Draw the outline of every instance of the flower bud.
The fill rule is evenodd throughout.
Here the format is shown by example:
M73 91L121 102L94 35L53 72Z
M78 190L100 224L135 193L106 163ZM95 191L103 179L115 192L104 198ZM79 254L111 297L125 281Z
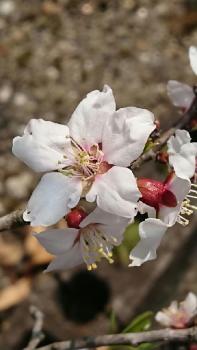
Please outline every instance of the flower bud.
M154 209L158 210L160 205L164 205L168 207L174 207L177 205L177 201L175 196L172 192L168 190L165 183L151 179L146 178L142 178L137 180L138 187L142 195L141 201L150 206L156 208Z
M66 221L69 228L74 228L78 229L81 222L87 215L87 213L81 208L76 208L72 210L68 213L66 217Z

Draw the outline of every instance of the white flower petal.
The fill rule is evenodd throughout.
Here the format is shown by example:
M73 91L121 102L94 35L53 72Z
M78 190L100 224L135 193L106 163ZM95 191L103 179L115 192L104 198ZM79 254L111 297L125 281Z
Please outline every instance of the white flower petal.
M128 224L128 221L124 221L117 223L118 224L112 223L108 225L102 225L103 229L104 233L105 231L105 236L111 237L115 238L114 242L113 240L113 245L116 246L120 245L124 237L124 233L126 228ZM102 228L101 229L102 231Z
M188 316L193 317L196 313L197 315L197 297L194 293L190 292L187 296L185 300L181 303L181 309L182 309L186 312Z
M197 143L190 143L191 137L190 139L190 134L185 130L177 130L174 137L172 135L168 141L168 146L169 162L172 167L173 167L175 172L177 176L188 179L194 176L196 164L197 148Z
M67 126L62 124L56 123L50 121L46 121L42 119L31 119L27 125L24 131L24 135L31 135L37 140L42 142L42 143L54 148L55 149L59 151L65 148L64 147L65 138L69 136L69 130Z
M196 157L190 153L188 153L188 157L187 158L181 154L177 154L169 157L169 162L171 166L173 166L175 173L175 174L183 179L190 179L194 176L196 167Z
M23 215L24 221L30 221L32 226L40 226L38 225L48 226L54 224L61 219L64 215L68 213L69 209L76 206L80 198L82 190L82 186L80 181L74 178L67 177L59 173L50 173L45 175L44 175L34 191L28 203L27 208Z
M179 306L177 301L175 300L171 302L169 307L166 309L169 310L171 314L176 314L179 310Z
M170 327L172 324L171 318L164 312L160 311L158 312L157 312L155 316L155 320L161 324L162 325L166 327Z
M139 211L142 215L147 213L148 215L148 217L152 218L156 218L156 212L155 208L150 206L146 204L141 201L139 201L138 205L138 209Z
M90 190L86 196L87 201L94 202L96 199L98 207L107 212L132 219L137 213L137 202L141 195L140 191L138 189L137 185L136 180L131 170L115 166L111 168L108 172L102 175L97 176Z
M177 201L177 206L173 208L170 208L165 206L161 206L159 212L159 218L167 224L167 225L172 226L175 224L183 201L186 197L190 190L191 186L191 182L187 179L183 179L176 176L174 176L168 184L167 189L171 191L176 197Z
M24 131L24 135L21 137L19 136L14 138L13 142L13 146L12 150L15 156L16 156L35 171L39 172L48 171L54 170L62 168L66 165L70 164L69 160L64 158L65 150L66 146L70 148L70 142L67 137L69 133L69 130L67 126L55 123L41 119L32 119L28 124Z
M136 246L131 252L129 257L132 261L132 263L128 266L140 266L147 261L156 259L157 254L156 256L156 251L161 242L162 238L165 233L167 229L167 225L160 221L162 220L149 218L139 224L139 232L140 240Z
M73 247L64 254L58 255L49 265L45 271L45 272L49 272L54 271L68 269L72 268L83 263L83 259L81 253L80 244L78 243L76 243Z
M194 73L197 75L197 47L191 46L189 49L189 58L191 67Z
M100 143L102 140L103 127L108 117L114 112L116 107L112 89L108 86L106 84L101 92L97 90L90 92L80 103L74 112L68 124L70 130L70 134L73 138L77 142L85 147L91 146L96 143Z
M87 226L87 225L94 224L99 230L99 231L104 233L104 236L107 236L115 238L113 245L119 245L122 241L124 232L126 228L130 221L126 218L115 215L112 214L104 211L97 207L93 212L92 212L81 222L80 227L83 228Z
M74 244L76 238L78 234L78 230L73 228L66 228L64 229L52 229L38 234L34 234L34 236L39 242L50 254L57 255L62 254L71 249Z
M111 225L111 224L116 225L122 224L123 225L127 225L129 221L129 220L123 217L118 216L105 211L97 207L97 208L93 211L81 222L80 227L82 228L90 224L94 224Z
M188 109L191 105L195 97L193 90L190 86L174 80L169 80L167 86L167 92L169 97L174 105L181 108Z
M190 143L191 139L189 132L188 132L185 130L179 130L179 129L175 131L175 136L171 136L168 141L167 143L168 147L168 153L169 155L178 153L180 152L183 145L189 143Z
M144 148L150 134L155 129L154 118L153 114L147 110L134 107L129 107L125 108L121 108L108 118L106 125L105 125L102 143L102 147L105 157L105 159L108 163L120 166L129 166L131 162L137 159L143 151Z

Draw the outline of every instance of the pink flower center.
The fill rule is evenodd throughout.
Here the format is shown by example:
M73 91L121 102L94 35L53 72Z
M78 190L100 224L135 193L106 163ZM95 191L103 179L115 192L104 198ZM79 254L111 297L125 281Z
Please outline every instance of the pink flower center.
M83 178L84 180L88 180L95 177L98 174L103 174L109 170L112 166L113 165L108 164L104 159L104 154L102 150L102 144L95 144L90 147L87 149L79 145L75 142L73 140L73 148L75 156L74 166L73 164L72 169L74 175Z

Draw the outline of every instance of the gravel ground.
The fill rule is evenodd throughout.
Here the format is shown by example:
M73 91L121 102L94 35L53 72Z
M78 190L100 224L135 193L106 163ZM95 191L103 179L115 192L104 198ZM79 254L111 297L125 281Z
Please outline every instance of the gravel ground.
M171 105L166 93L166 83L170 78L193 84L195 79L188 62L187 51L190 45L197 45L197 8L196 1L188 1L174 0L170 1L154 0L55 0L35 0L31 1L21 0L0 0L0 173L0 215L25 203L38 178L38 177L11 155L11 143L14 136L20 134L30 117L42 117L53 121L66 122L84 95L94 89L101 89L105 82L112 87L119 107L132 105L151 109L160 120L164 129L177 117L177 112ZM66 337L93 333L97 330L107 331L107 318L103 314L93 321L83 326L76 326L67 319L54 299L54 294L59 284L56 277L48 277L38 274L34 283L35 287L29 299L13 310L3 313L2 334L0 348L4 350L21 348L32 320L27 317L29 304L34 303L42 304L45 298L49 299L47 313L47 326L54 338L62 338L66 329ZM192 258L179 284L173 294L181 294L190 287L194 290L196 286L194 268L196 259ZM3 282L7 277L7 271L1 271ZM54 314L57 319L56 326L54 320ZM17 328L17 335L12 331ZM124 278L126 286L127 274ZM28 321L23 321L26 316ZM105 293L106 302L108 297Z

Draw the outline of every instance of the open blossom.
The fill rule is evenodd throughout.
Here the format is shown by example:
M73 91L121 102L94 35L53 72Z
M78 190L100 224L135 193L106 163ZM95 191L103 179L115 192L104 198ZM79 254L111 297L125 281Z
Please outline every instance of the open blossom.
M167 88L168 94L174 105L182 108L186 110L190 107L195 97L195 95L193 89L188 85L174 80L170 80L167 85ZM197 76L197 47L191 46L189 49L189 55L190 65L195 75L196 74Z
M47 272L60 269L67 269L83 263L87 265L88 270L96 269L97 263L102 258L106 258L111 263L113 262L112 255L112 251L113 247L119 245L122 241L125 229L129 222L129 220L125 218L104 212L98 208L97 208L86 217L82 216L79 211L80 217L75 217L78 221L78 228L76 228L76 219L74 225L75 229L71 227L63 229L52 229L36 235L35 236L44 248L50 253L56 256L47 268Z
M177 222L185 226L189 224L189 220L188 218L197 208L191 201L197 199L197 194L196 185L194 185L187 179L178 178L175 174L171 174L164 183L149 179L138 179L138 186L142 195L139 205L139 210L142 214L147 213L149 217L139 224L139 232L140 240L134 249L130 253L131 264L128 266L139 266L145 262L156 258L156 252L167 229L172 226Z
M157 322L166 327L179 328L185 328L189 326L191 322L197 314L197 299L196 295L190 292L186 297L185 300L178 305L177 301L173 301L168 308L166 308L156 314L155 318Z
M176 174L179 177L188 179L193 177L195 173L196 164L197 148L197 142L190 143L191 139L191 138L189 133L185 130L176 130L175 135L176 136L171 136L167 143L168 147L169 162L172 167L173 167Z
M137 205L140 195L135 178L131 170L127 168L131 163L139 157L143 150L149 136L155 127L153 114L147 110L133 107L122 108L116 111L115 102L112 91L107 85L102 91L95 90L88 94L86 98L82 100L74 112L67 126L45 121L41 119L32 119L27 126L22 137L16 137L13 141L13 153L34 170L40 172L54 171L44 175L31 197L24 215L24 220L30 221L32 225L40 225L47 226L55 223L76 206L81 196L85 197L87 201L92 202L96 201L98 206L105 211L125 217L132 218L137 214Z

